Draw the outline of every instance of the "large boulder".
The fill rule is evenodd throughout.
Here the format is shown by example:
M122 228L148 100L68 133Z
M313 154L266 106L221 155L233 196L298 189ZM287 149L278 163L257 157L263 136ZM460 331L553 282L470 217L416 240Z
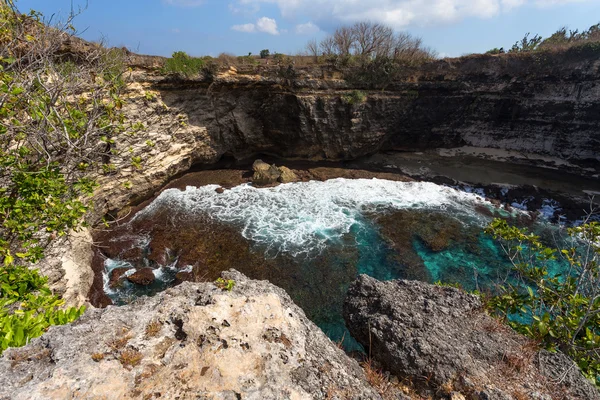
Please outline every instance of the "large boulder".
M278 168L281 174L279 178L279 182L282 183L293 183L299 181L299 179L297 175L290 169L284 166L282 166Z
M151 298L142 298L131 305L88 310L82 318L70 325L53 327L44 335L22 348L6 350L0 360L0 399L100 398L107 399L326 399L377 399L381 398L367 382L363 370L330 341L291 299L284 291L265 281L254 281L232 270L222 276L235 282L233 289L228 291L209 283L184 283Z
M535 345L485 313L479 298L457 289L432 285L416 281L399 281L381 282L363 275L351 285L344 306L344 317L351 333L377 361L399 378L411 381L422 391L437 394L461 396L471 399L510 399L514 398L543 399L565 398L600 399L597 389L585 379L575 364L564 355L538 351Z
M266 163L261 160L256 160L253 164L253 170L254 172L252 181L254 185L260 187L276 185L278 183L281 176L281 172L276 166L272 165Z

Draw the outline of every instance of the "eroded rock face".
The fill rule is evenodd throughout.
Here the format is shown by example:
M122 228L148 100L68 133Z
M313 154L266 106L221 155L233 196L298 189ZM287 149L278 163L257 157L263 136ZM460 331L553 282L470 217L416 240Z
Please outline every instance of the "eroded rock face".
M538 353L534 346L524 337L497 322L483 311L479 298L456 289L436 286L414 281L399 281L381 282L362 274L350 287L344 307L344 317L351 333L387 369L401 378L407 378L425 391L442 388L449 393L455 391L471 399L551 398L556 399L600 399L600 394L583 376L575 365L565 355L550 355L546 352ZM565 377L561 381L557 376Z
M235 280L235 286L231 292L221 290L210 283L195 284L185 283L151 298L143 298L131 305L90 310L74 324L51 328L49 332L25 347L6 351L0 359L0 398L13 399L84 398L127 399L181 398L242 399L321 399L328 398L351 399L379 399L379 395L369 386L359 365L344 354L305 316L284 291L264 281L253 281L232 270L223 276Z
M241 159L262 153L291 158L341 160L347 160L384 150L416 150L470 146L508 150L552 156L564 159L599 161L597 149L600 144L600 120L597 113L600 86L598 51L579 52L572 50L564 53L509 55L498 57L484 55L435 61L416 68L407 68L382 91L353 84L351 80L332 79L326 68L306 71L298 69L291 80L263 71L234 75L224 74L211 81L170 81L159 75L139 74L137 78L158 93L164 103L186 116L191 126L206 127L213 149L219 154L229 154ZM358 104L349 104L343 99L351 90L365 91L365 101Z

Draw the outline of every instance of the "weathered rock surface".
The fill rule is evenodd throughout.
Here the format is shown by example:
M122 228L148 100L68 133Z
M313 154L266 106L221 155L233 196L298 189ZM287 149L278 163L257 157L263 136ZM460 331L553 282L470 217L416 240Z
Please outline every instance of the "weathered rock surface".
M279 183L288 183L297 182L299 179L297 175L290 169L284 166L280 167L266 163L259 159L254 162L252 167L254 172L252 180L253 184L260 187L276 185Z
M92 398L115 399L196 399L200 398L221 399L379 399L379 395L369 386L359 365L340 350L305 316L284 291L264 281L253 281L232 270L224 275L226 279L234 279L236 284L231 292L222 291L210 283L195 284L185 283L151 298L143 298L128 306L90 310L74 324L51 328L48 333L22 348L7 350L0 359L0 399Z
M448 396L453 390L471 399L549 398L554 399L600 399L600 394L582 375L575 364L562 354L551 355L544 351L538 353L527 339L499 323L484 312L479 298L456 289L436 286L414 281L401 281L381 282L363 275L350 287L344 307L344 317L351 333L387 369L401 378L407 378L424 390L445 391Z

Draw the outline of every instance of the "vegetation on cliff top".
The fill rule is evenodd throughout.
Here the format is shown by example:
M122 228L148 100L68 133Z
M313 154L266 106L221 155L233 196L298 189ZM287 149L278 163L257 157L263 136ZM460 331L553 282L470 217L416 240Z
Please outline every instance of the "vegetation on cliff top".
M539 236L509 225L503 220L497 219L489 226L487 231L499 240L514 268L516 284L507 283L500 287L501 293L490 299L489 303L494 313L519 332L534 339L550 350L560 350L572 357L587 377L600 387L600 223L594 222L586 223L578 227L569 228L565 244L556 248L551 248L544 245ZM561 262L566 268L562 274L553 273L551 263Z
M12 2L1 2L0 7L0 293L0 351L10 347L24 345L32 338L41 335L50 325L68 323L81 315L84 308L60 310L64 302L48 290L47 279L27 267L42 259L48 244L80 226L89 208L86 199L96 187L91 175L118 168L111 164L115 142L123 133L133 131L121 110L124 101L118 95L124 84L122 77L125 65L122 52L93 45L86 49L85 59L64 50L75 31L71 24L73 15L60 25L51 27L44 23L41 15L33 11L27 15L19 13Z
M515 43L508 51L510 53L518 53L538 51L558 51L580 46L597 45L600 43L600 23L590 27L589 29L581 31L577 30L570 30L566 27L562 27L550 36L545 39L539 35L530 36L529 32L523 38ZM485 54L502 54L507 52L502 48L494 48Z

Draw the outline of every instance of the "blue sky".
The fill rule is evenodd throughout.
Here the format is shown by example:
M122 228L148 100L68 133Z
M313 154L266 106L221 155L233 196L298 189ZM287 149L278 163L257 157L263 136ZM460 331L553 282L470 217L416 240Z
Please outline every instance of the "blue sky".
M360 20L383 22L400 31L407 31L423 38L424 43L437 51L443 56L457 56L468 53L485 51L494 47L509 47L528 32L547 36L562 26L583 29L600 22L600 0L86 0L18 0L17 5L21 11L35 9L47 15L67 15L71 8L88 7L74 22L83 37L89 40L107 39L111 46L125 46L136 52L167 56L179 49L195 56L206 55L216 56L223 51L242 56L249 53L258 54L261 49L290 54L297 54L311 38L321 39L336 26Z

